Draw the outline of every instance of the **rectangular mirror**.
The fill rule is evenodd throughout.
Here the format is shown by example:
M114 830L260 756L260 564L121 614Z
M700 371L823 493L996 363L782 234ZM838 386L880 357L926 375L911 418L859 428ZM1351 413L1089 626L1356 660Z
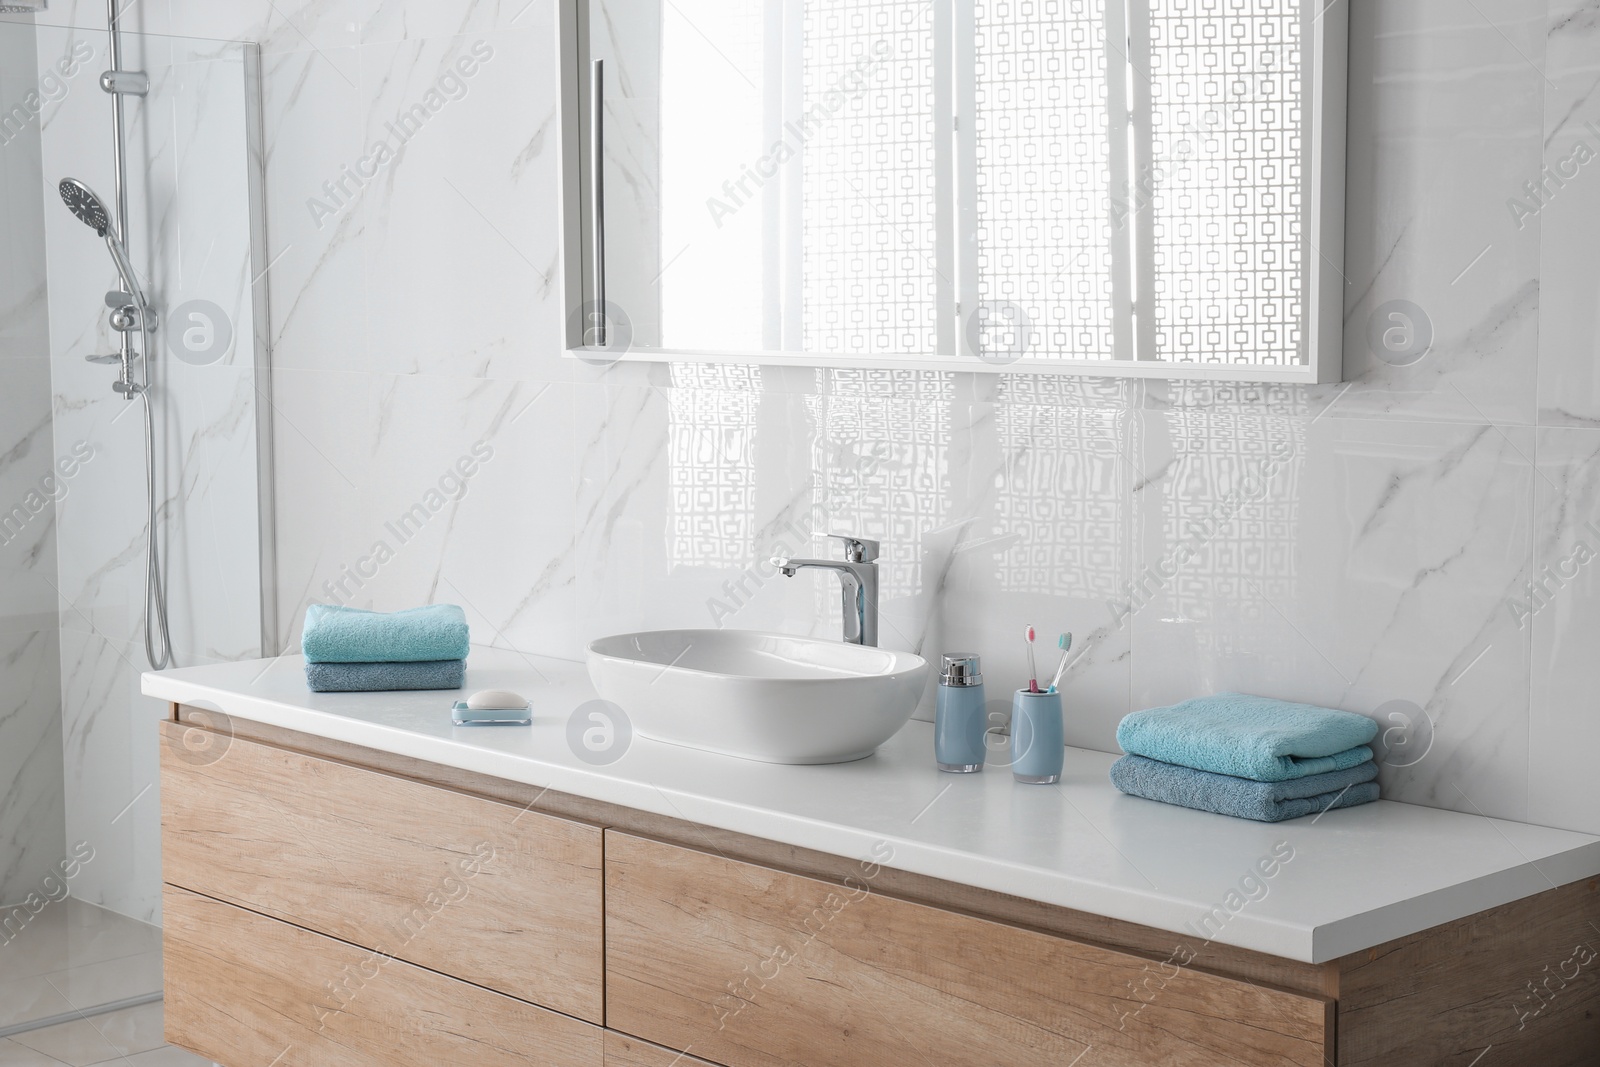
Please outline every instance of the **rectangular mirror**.
M1346 10L1336 0L568 0L563 10L563 259L569 352L588 358L727 361L966 370L993 369L1299 382L1337 381L1341 360Z

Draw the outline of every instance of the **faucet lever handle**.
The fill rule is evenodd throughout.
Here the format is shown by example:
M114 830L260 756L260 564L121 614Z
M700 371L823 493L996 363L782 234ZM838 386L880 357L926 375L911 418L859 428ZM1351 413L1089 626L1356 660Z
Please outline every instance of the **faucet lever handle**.
M846 535L829 534L829 538L839 540L844 543L846 560L850 562L863 563L876 561L879 557L880 547L880 541Z

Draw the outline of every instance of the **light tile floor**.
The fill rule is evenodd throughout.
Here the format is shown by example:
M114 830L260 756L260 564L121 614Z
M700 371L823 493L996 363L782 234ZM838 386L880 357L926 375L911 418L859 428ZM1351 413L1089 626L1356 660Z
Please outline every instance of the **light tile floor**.
M44 908L10 941L0 941L0 1028L65 1014L161 990L160 929L71 898ZM82 1067L112 1063L143 1067L204 1067L208 1062L162 1042L162 1005L158 1002L21 1032L0 1040L0 1067Z
M211 1062L174 1047L159 1043L142 1051L119 1051L109 1034L102 1037L89 1027L90 1023L113 1026L118 1023L106 1023L122 1013L110 1013L90 1019L27 1033L8 1039L0 1039L0 1067L83 1067L115 1064L136 1067L213 1067ZM72 1058L60 1059L19 1042L36 1035L48 1035L38 1039L41 1044L47 1042L61 1051L80 1053ZM159 1016L160 1003L151 1006Z

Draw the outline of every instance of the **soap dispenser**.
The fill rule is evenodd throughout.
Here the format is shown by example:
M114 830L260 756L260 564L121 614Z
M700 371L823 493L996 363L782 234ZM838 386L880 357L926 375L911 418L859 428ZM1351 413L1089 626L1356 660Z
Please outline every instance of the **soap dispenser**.
M936 702L935 743L936 762L940 771L955 773L971 773L983 770L986 753L985 738L987 726L984 693L979 655L972 653L945 653L943 657Z

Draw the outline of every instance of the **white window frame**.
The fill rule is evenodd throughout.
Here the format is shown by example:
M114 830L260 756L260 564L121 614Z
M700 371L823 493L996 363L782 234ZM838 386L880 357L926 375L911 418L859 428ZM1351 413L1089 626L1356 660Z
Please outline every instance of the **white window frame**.
M793 352L594 347L584 345L583 325L588 304L587 222L592 216L583 175L588 148L586 0L559 0L561 135L559 142L561 210L560 273L565 355L592 363L616 361L730 363L823 367L1050 374L1312 384L1341 381L1345 277L1343 273L1348 22L1348 4L1340 0L1303 0L1304 79L1311 130L1303 238L1306 269L1305 320L1302 326L1304 362L1291 365L1172 362L1156 358L1152 316L1121 305L1115 311L1118 351L1132 344L1139 358L1080 360L1023 356L1011 361L984 359L973 351L963 312L977 307L975 122L958 118L975 114L972 0L935 0L935 139L954 150L935 153L936 244L940 270L936 287L937 343L944 355L914 352L838 356ZM1148 0L1108 0L1108 36L1120 32L1114 19L1122 14L1135 35L1148 30ZM1114 90L1109 101L1115 138L1127 136L1128 126L1117 128L1119 115L1134 120L1148 100L1120 101ZM1151 243L1135 242L1138 291L1149 296L1153 279ZM1150 158L1148 127L1134 130L1144 163ZM1123 188L1128 175L1113 163L1112 188ZM1112 154L1137 173L1142 160ZM1132 322L1138 322L1138 338L1127 336Z

